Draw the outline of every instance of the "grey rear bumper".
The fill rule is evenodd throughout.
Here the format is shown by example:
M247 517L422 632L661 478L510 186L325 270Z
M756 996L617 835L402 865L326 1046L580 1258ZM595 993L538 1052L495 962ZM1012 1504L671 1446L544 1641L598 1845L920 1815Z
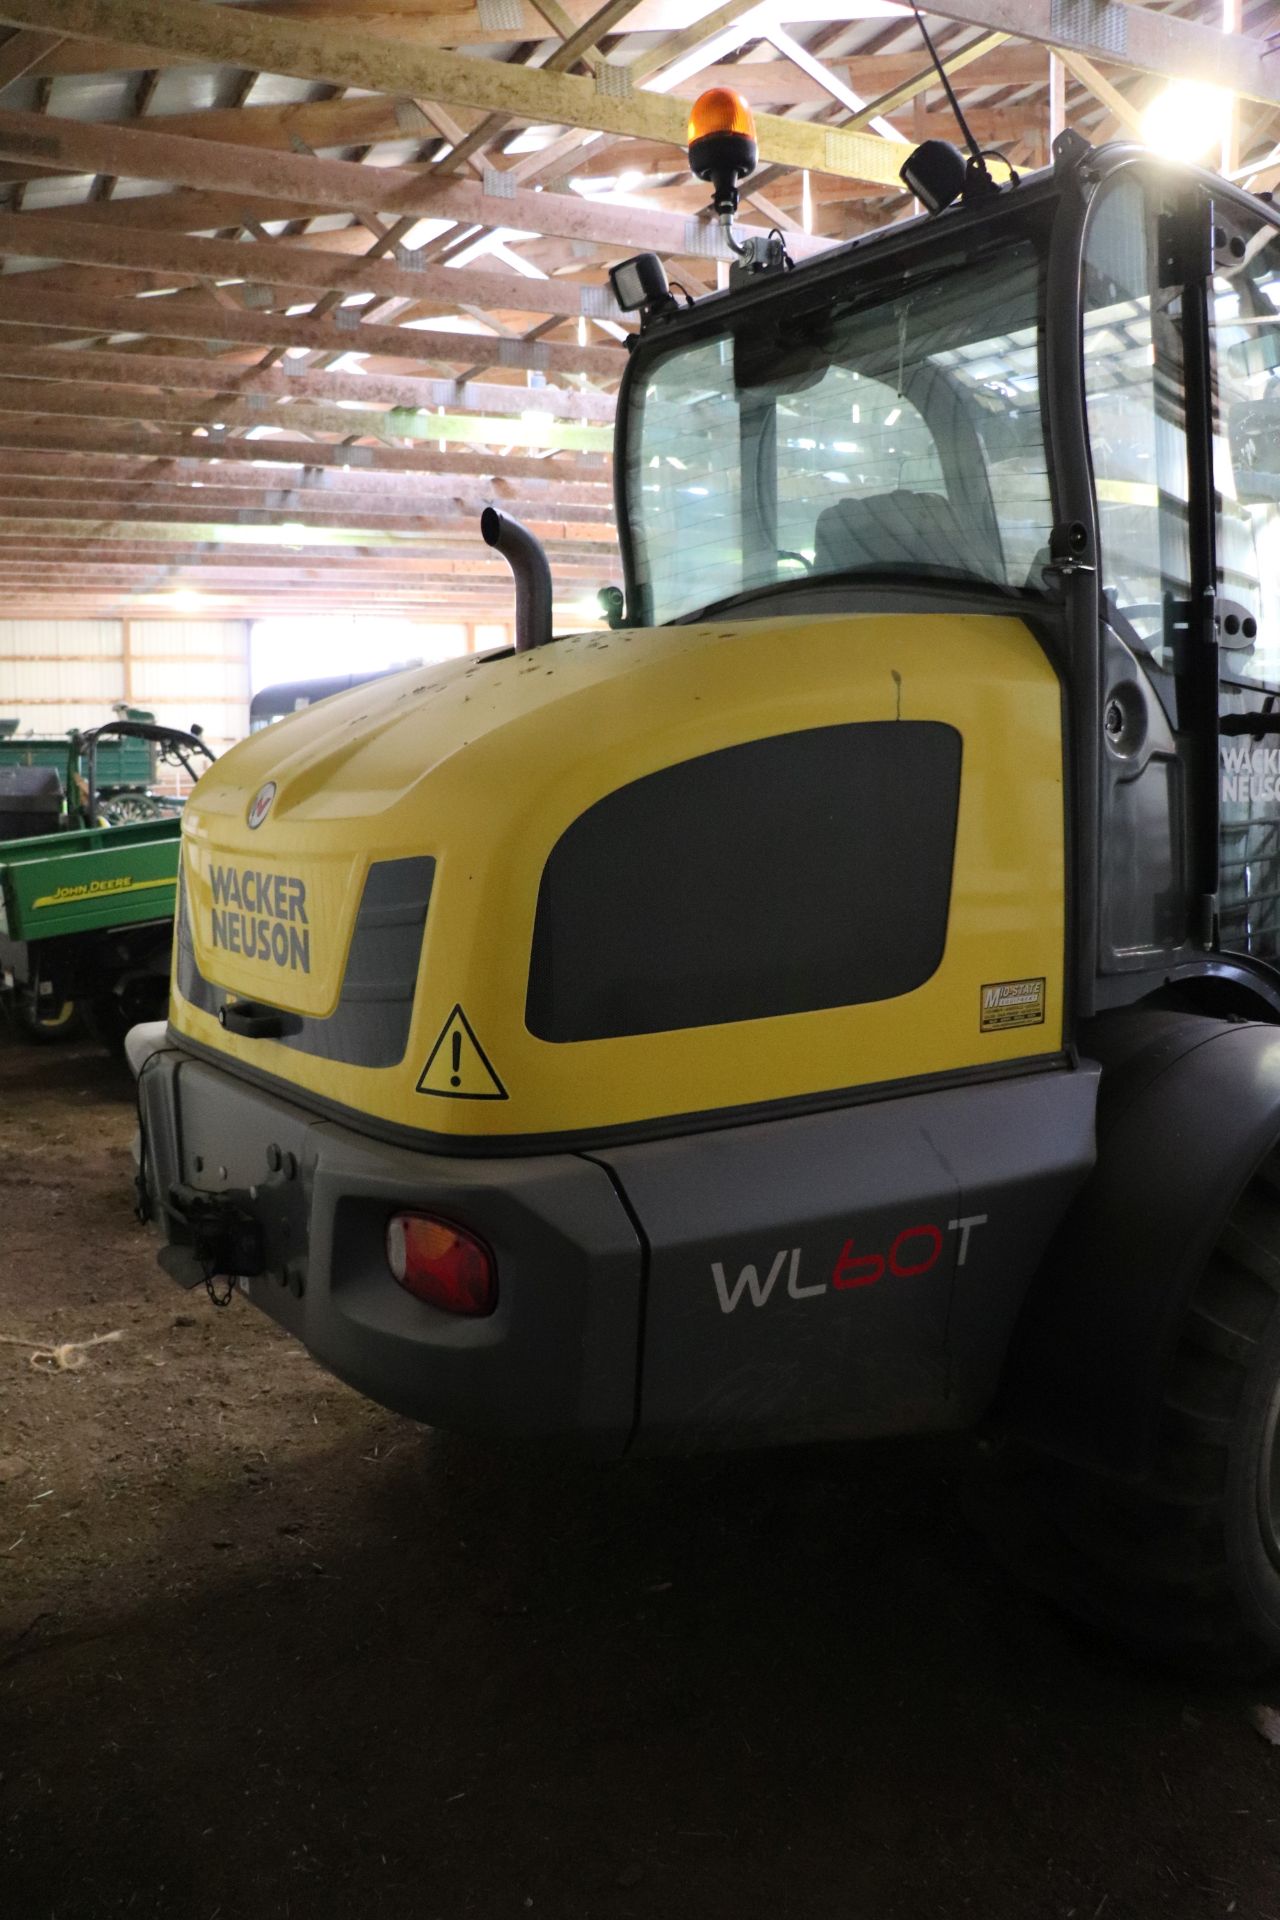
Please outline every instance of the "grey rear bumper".
M412 1418L465 1431L530 1435L573 1434L605 1453L622 1451L634 1423L640 1324L641 1252L637 1236L605 1170L572 1154L492 1161L431 1155L371 1140L172 1047L150 1054L140 1079L148 1192L166 1247L161 1260L186 1285L200 1280L185 1195L219 1200L252 1221L260 1237L263 1271L241 1282L241 1291L302 1342L324 1366L367 1396ZM407 1294L393 1281L385 1259L386 1220L399 1209L417 1209L455 1220L486 1240L497 1261L500 1296L495 1313L481 1320L453 1316Z

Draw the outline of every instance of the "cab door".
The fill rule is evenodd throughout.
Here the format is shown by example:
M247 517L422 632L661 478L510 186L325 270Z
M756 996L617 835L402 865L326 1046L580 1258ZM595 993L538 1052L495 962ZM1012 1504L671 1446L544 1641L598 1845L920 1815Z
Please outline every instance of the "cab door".
M1209 943L1211 914L1202 901L1214 891L1195 824L1208 795L1196 745L1204 730L1188 641L1190 610L1208 590L1207 530L1186 398L1195 345L1188 329L1197 300L1188 283L1186 190L1150 169L1129 166L1105 181L1092 207L1085 243L1082 343L1086 407L1099 536L1101 689L1097 963L1103 1005L1138 997L1150 987L1140 976L1191 961Z
M1220 943L1225 950L1273 964L1280 960L1280 700L1280 231L1268 213L1227 202L1214 207L1212 217L1213 271L1208 306L1217 639L1219 654L1219 725Z

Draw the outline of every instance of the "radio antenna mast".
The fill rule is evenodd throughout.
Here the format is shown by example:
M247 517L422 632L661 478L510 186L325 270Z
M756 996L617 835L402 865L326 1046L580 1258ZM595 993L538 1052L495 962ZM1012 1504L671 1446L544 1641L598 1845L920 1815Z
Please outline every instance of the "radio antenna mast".
M983 151L979 146L964 116L944 65L940 58L924 20L917 0L911 0L912 11L955 118L963 134L970 156L969 164L973 173L982 177L988 185L994 186Z

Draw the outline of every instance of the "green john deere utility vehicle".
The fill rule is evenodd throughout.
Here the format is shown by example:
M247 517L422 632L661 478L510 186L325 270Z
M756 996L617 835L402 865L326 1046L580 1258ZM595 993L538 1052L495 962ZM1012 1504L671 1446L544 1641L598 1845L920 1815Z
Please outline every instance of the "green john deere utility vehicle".
M167 992L180 832L180 806L148 792L161 764L181 768L193 780L212 755L196 728L187 733L138 719L118 719L60 741L9 738L0 742L0 991L25 1035L40 1041L69 1037L82 1022L104 1043L117 1047L130 1026L162 1009ZM61 747L61 767L49 749Z
M181 798L159 789L163 750L156 738L116 731L109 722L84 730L51 735L20 731L18 718L0 718L0 775L10 768L52 767L63 780L68 795L84 785L86 753L94 752L96 813L102 824L115 825L138 819L165 817L181 811ZM112 710L112 719L155 726L156 714L147 709L119 702ZM0 839L11 837L7 832L0 832Z

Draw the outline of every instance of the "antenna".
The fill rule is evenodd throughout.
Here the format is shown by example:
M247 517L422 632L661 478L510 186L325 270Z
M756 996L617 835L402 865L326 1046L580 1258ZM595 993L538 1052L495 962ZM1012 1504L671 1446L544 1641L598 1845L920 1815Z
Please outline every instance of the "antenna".
M938 54L924 20L917 0L910 0L913 13L931 59L935 67L953 113L962 132L970 154L969 166L973 173L982 177L987 184L994 186L985 158L964 116L944 65Z

